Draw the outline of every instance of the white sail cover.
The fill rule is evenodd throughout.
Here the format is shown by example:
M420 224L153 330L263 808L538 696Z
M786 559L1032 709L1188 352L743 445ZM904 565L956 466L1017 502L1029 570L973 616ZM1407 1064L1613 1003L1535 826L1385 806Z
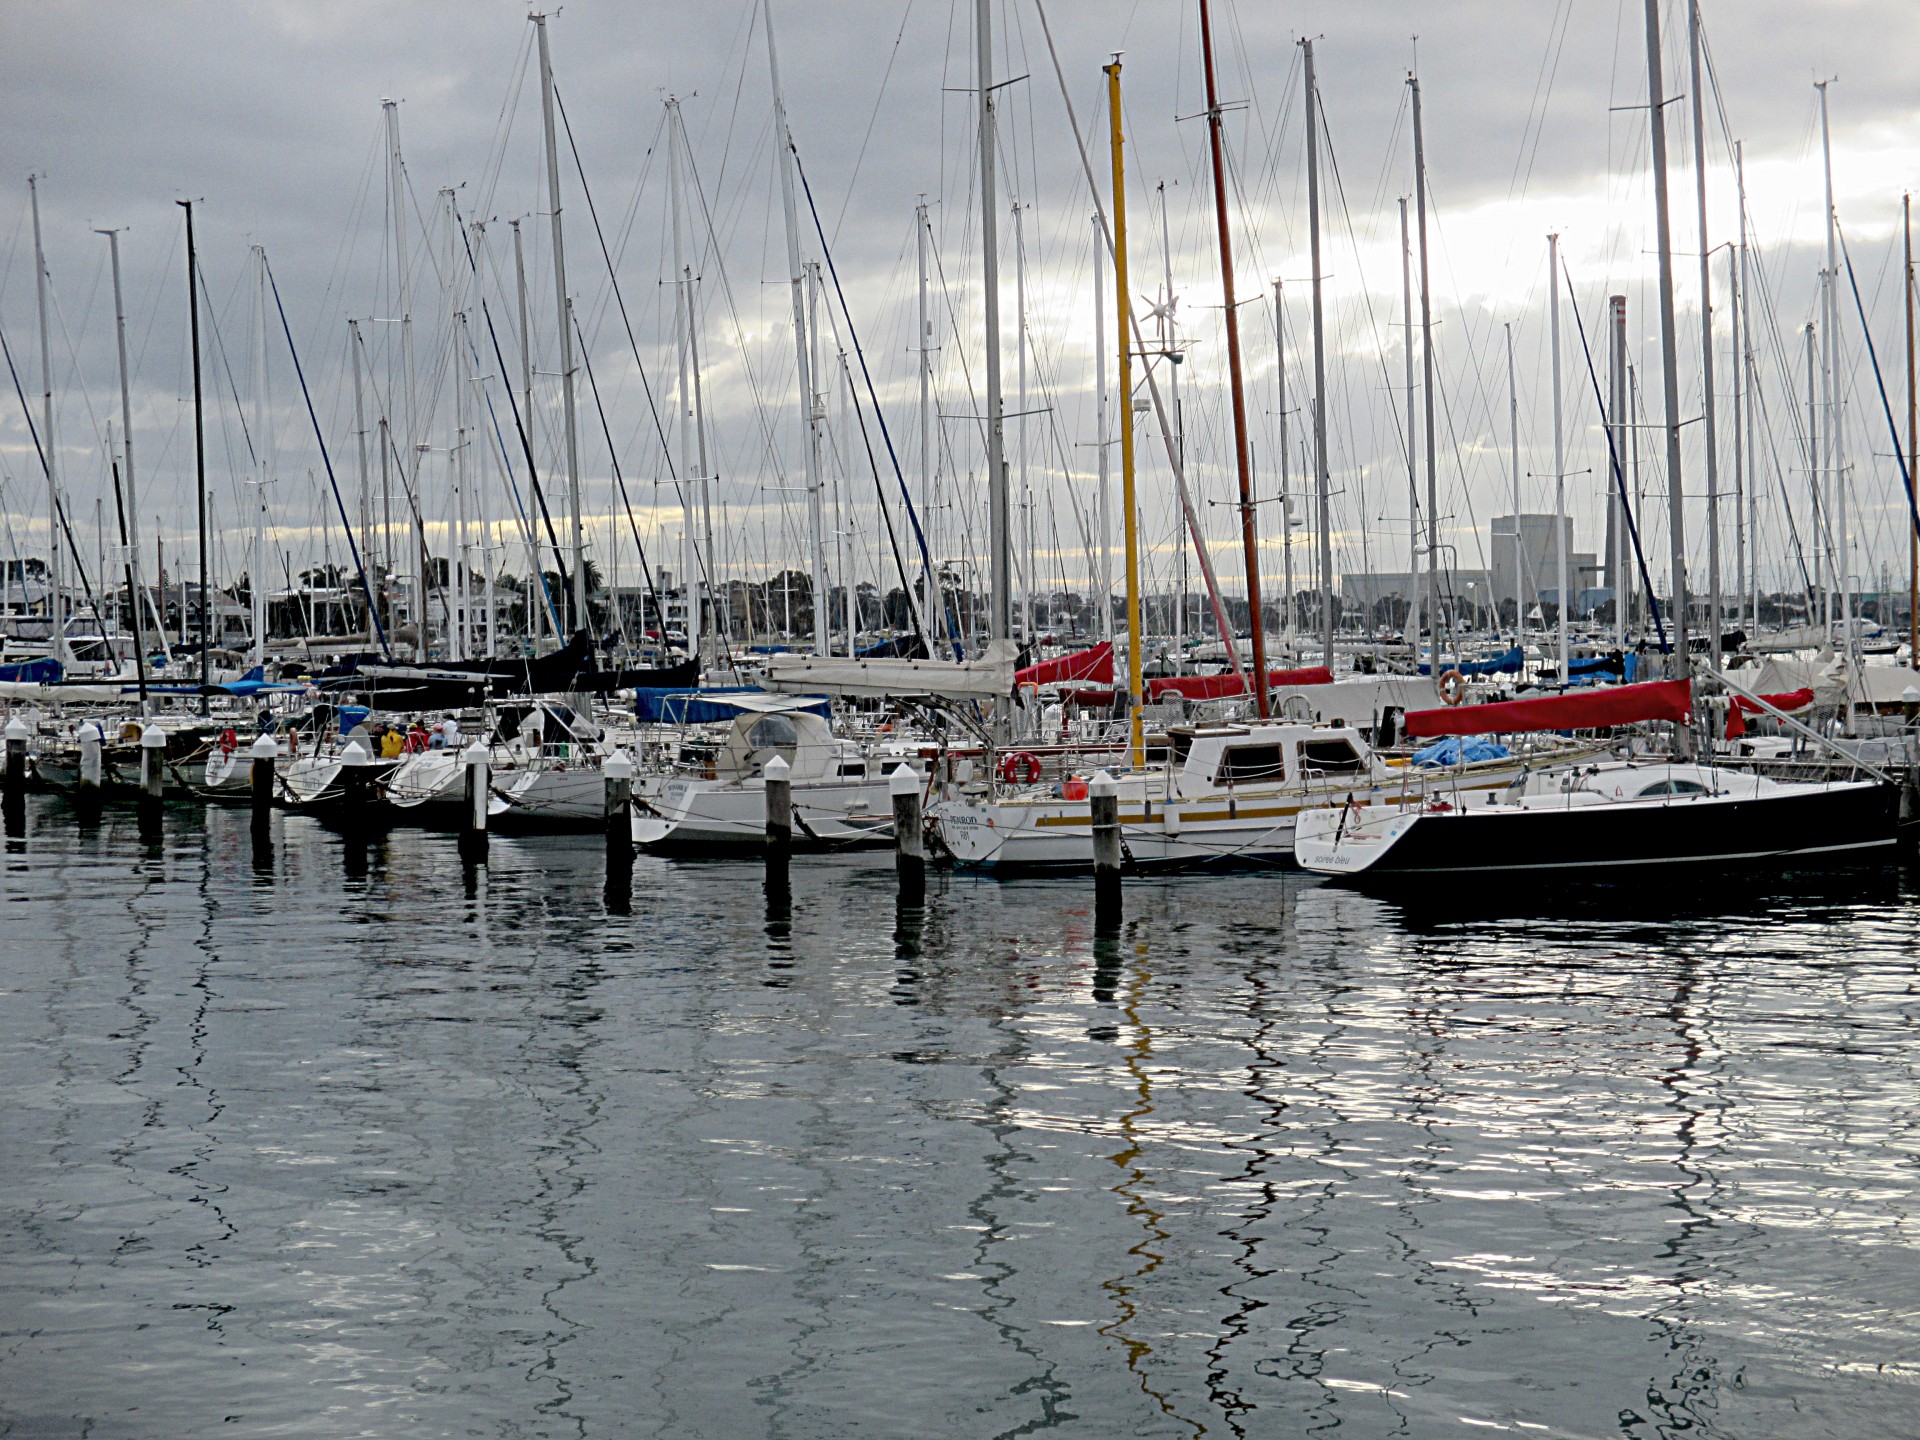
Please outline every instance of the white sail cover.
M1011 641L993 640L982 657L962 662L884 658L869 659L782 654L770 656L763 683L767 689L860 698L930 697L990 701L1012 696L1017 649Z

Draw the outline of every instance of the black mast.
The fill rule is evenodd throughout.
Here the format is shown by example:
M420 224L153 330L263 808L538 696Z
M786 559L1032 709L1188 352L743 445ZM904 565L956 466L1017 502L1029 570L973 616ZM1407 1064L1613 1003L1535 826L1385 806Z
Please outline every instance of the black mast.
M212 602L209 581L205 455L202 392L201 353L198 318L197 262L193 222L193 203L189 200L180 200L186 216L186 241L194 398L198 559L200 606L198 634L200 705L202 716L209 714L209 608Z

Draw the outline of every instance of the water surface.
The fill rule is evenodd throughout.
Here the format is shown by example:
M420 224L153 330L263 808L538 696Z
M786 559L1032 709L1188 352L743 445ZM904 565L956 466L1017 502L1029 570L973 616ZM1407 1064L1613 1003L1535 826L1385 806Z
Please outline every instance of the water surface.
M1920 1412L1920 1065L1915 888L1896 872L1550 902L1465 890L1439 919L1277 872L1130 882L1120 933L1095 935L1088 884L934 877L923 904L900 904L886 856L796 860L785 903L751 864L638 861L624 915L594 840L495 837L485 869L462 868L451 837L405 832L358 847L302 818L275 818L272 856L255 855L244 812L170 810L157 837L123 811L85 828L60 801L35 799L9 829L0 895L0 1436L1296 1436L1303 1435L1911 1436Z

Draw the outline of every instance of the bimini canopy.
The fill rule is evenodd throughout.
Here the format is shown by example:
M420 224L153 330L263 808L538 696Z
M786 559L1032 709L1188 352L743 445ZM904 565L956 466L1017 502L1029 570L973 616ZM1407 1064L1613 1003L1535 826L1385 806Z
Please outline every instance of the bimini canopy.
M638 721L678 724L700 724L731 720L740 713L786 713L805 712L827 715L831 704L825 696L777 695L749 687L698 690L640 689L634 691L635 711Z
M1592 729L1657 720L1685 722L1690 714L1690 681L1678 680L1604 688L1553 697L1409 712L1405 717L1406 734L1411 737Z
M1014 688L1016 648L1010 641L995 640L981 658L962 662L882 658L870 659L800 655L771 655L763 684L770 690L860 698L934 697L942 699L992 701L1010 697Z

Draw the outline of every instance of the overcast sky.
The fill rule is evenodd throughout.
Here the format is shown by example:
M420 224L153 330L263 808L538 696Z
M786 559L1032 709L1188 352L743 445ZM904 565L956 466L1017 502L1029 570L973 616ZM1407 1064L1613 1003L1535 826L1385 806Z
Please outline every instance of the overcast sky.
M105 422L119 414L105 226L122 233L141 514L175 546L191 535L192 429L179 197L196 198L208 303L209 472L224 574L245 570L247 444L238 413L255 401L253 244L266 248L349 509L359 494L346 319L366 320L369 406L424 448L418 489L439 550L451 512L450 305L482 323L469 274L450 297L444 187L483 233L481 291L516 384L518 350L508 221L523 220L534 334L537 457L549 486L562 491L557 336L531 26L516 4L13 5L1 13L0 320L38 417L39 366L26 174L38 172L54 297L58 454L91 567L94 501L106 495ZM1579 312L1592 332L1610 289L1629 295L1631 348L1659 419L1643 14L1639 3L1219 4L1215 14L1229 153L1253 440L1263 497L1281 483L1272 280L1286 284L1291 485L1299 490L1310 374L1300 35L1314 35L1328 151L1323 181L1330 449L1339 570L1404 568L1407 527L1397 199L1413 190L1405 75L1419 65L1430 185L1442 524L1463 568L1483 565L1486 520L1509 509L1503 326L1516 336L1525 508L1552 504L1545 232L1559 230ZM688 212L721 571L805 564L800 425L762 12L756 0L673 6L574 0L548 22L558 84L676 465L679 461L665 99L680 97L691 159ZM778 8L774 18L792 128L908 484L918 486L914 206L925 195L935 239L939 491L928 521L942 557L984 561L985 500L977 412L982 372L971 4L895 1ZM1744 141L1759 285L1753 295L1763 403L1761 570L1776 585L1791 573L1781 487L1805 528L1800 331L1811 315L1822 240L1816 80L1830 77L1837 201L1890 380L1901 374L1897 250L1900 194L1920 173L1909 57L1920 49L1920 7L1894 0L1708 3L1710 244L1735 238L1729 137ZM1094 490L1092 207L1033 0L995 0L996 68L1002 80L1001 249L1008 410L1017 409L1015 198L1024 209L1029 389L1024 456L1043 578L1081 583ZM1194 4L1053 4L1044 6L1097 173L1107 179L1101 64L1123 52L1135 300L1154 302L1166 263L1158 185L1164 182L1192 479L1206 501L1231 493L1219 293ZM637 523L656 563L678 570L679 509L564 133L561 142L569 283ZM272 527L296 566L345 546L323 507L325 473L274 316L265 396ZM1887 435L1846 288L1842 323L1856 574L1905 556ZM1690 98L1669 107L1684 415L1702 407ZM821 342L853 571L874 579L882 547L861 433L836 393L843 320ZM1570 311L1562 393L1578 542L1592 549L1604 449ZM405 158L415 404L406 410L380 101L396 99ZM9 550L44 547L42 482L17 401L0 408ZM582 375L581 454L597 558L632 573L632 540L614 541L610 452ZM1142 479L1148 537L1171 555L1167 469L1145 424ZM475 445L469 494L507 536L512 503ZM1686 98L1685 5L1667 5L1669 91ZM1724 251L1715 256L1723 398L1732 390ZM1702 494L1698 425L1688 428L1686 489ZM1265 566L1276 578L1286 560L1268 506ZM1230 544L1231 514L1204 506L1215 545ZM474 391L510 426L497 376ZM1731 472L1732 426L1723 400L1721 462ZM1697 499L1691 553L1705 555Z

